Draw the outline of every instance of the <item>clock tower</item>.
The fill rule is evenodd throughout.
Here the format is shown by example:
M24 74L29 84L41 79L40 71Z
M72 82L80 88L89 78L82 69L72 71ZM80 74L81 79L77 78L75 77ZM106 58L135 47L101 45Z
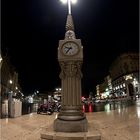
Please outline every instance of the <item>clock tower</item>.
M61 110L54 122L54 130L57 132L86 132L88 127L88 124L85 113L82 111L81 92L81 82L82 74L81 70L83 59L83 47L80 39L76 39L75 33L74 30L74 26L72 16L71 14L68 14L67 18L66 27L66 31L64 40L60 40L59 42L58 53L58 58L59 64L61 68L60 79L61 77L62 95Z

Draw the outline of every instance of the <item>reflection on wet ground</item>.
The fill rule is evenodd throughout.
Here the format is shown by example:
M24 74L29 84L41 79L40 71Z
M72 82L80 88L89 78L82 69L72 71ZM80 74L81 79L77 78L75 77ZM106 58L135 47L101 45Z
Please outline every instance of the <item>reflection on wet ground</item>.
M132 102L134 101L128 102L119 102L117 101L104 104L104 103L86 105L82 106L87 110L84 111L87 111L86 116L89 124L93 126L101 133L101 140L140 140L140 128L140 98L139 100ZM49 129L50 129L58 113L55 112L51 115L43 115L35 113L27 114L20 117L14 118L9 118L1 119L0 122L1 125L0 130L0 139L3 140L40 140L40 135L45 128L46 133L48 128ZM101 112L96 112L99 111Z
M97 104L93 103L85 104L84 102L83 107L83 112L97 112L101 111L110 112L112 110L118 109L119 110L125 108L129 106L135 105L135 101L131 100L127 100L125 101L116 101L105 103L95 103Z

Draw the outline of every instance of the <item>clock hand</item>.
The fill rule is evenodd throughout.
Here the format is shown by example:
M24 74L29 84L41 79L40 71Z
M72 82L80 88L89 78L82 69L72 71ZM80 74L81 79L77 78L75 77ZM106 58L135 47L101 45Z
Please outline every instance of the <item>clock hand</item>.
M71 48L66 46L65 48L70 49L68 48Z
M69 47L66 52L67 53L73 48L71 47Z

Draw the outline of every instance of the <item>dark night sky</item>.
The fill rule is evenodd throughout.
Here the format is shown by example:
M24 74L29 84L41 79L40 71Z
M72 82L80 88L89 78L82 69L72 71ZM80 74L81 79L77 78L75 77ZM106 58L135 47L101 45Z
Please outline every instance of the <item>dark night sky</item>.
M41 92L53 90L56 87L60 86L60 81L59 77L60 69L57 59L57 53L58 41L64 38L65 30L65 25L67 13L67 6L61 4L59 0L13 0L15 1L7 0L2 0L2 23L1 27L2 31L2 47L3 54L7 49L9 54L11 62L16 68L19 74L19 82L25 95L36 90L40 90ZM82 85L83 89L83 95L91 91L95 91L95 86L103 81L104 77L108 74L109 67L115 58L120 54L124 52L128 52L132 51L139 52L139 7L139 0L78 0L77 5L73 5L72 10L75 28L76 37L82 39L82 43L84 48L84 59L82 71L83 73Z

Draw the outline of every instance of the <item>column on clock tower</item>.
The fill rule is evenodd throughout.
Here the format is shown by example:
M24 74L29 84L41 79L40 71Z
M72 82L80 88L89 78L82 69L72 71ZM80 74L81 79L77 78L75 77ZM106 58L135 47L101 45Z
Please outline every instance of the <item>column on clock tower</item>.
M59 41L58 54L58 58L61 69L60 77L61 79L62 91L62 95L61 110L59 114L58 113L58 117L54 122L54 130L58 132L86 132L87 130L87 126L88 124L85 113L82 111L81 94L81 81L82 75L81 68L83 60L83 48L81 44L81 40L80 39L76 39L74 30L74 26L72 18L72 15L69 14L67 17L66 28L65 39ZM62 49L64 44L69 43L67 42L72 42L78 46L78 52L74 55L67 56L62 53ZM71 46L67 49L72 49L72 46Z
M82 106L81 101L81 81L82 75L81 70L82 62L80 61L66 61L64 62L60 62L60 65L62 70L60 76L62 83L62 108L67 106L73 108L71 107L75 107L76 110L76 106L77 107L81 109Z

